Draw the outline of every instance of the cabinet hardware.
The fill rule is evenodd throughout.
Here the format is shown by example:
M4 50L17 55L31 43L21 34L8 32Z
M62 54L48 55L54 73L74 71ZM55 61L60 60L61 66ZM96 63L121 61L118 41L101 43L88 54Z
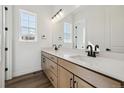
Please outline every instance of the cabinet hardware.
M72 78L70 78L70 88L74 88L72 86Z
M8 48L5 48L5 51L8 51Z
M111 49L107 48L106 47L106 51L111 51Z
M8 9L8 7L5 7L6 12Z
M8 68L5 68L5 71L8 71Z
M9 28L5 27L5 31L8 31L8 29Z
M76 83L76 81L74 81L74 88L77 88Z

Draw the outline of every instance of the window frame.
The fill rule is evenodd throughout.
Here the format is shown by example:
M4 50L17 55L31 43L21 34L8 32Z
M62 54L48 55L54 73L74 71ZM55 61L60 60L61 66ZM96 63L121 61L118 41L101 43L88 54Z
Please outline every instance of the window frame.
M73 43L73 32L72 23L66 22L64 22L64 34L63 32L64 36L64 43ZM71 41L69 42L65 42L65 28L65 24L69 24L71 29L70 28L71 32L72 33L68 33L68 31L66 34L71 34L71 39L70 37ZM66 39L66 41L67 41L67 40Z
M37 28L37 14L33 12L28 11L30 10L19 9L19 31L18 35L19 37L19 41L24 42L36 42L37 40L37 31L38 33ZM29 32L26 34L22 34L22 28L21 24L22 26L21 21L21 14L22 12L25 13L30 16L35 16L36 19L35 22L36 20L35 24L35 28L36 30L34 34L30 34ZM31 35L36 39L30 40L24 40L23 41L22 36L25 36L28 35L26 36ZM29 27L29 26L28 25L28 27Z

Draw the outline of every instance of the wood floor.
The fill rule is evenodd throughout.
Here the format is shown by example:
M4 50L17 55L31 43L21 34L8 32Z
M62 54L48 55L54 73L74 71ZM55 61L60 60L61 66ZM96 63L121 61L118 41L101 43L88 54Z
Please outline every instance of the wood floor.
M5 85L7 89L8 88L53 88L53 86L46 76L42 71L38 71L38 72L33 73L18 77L11 79L13 80L6 81Z

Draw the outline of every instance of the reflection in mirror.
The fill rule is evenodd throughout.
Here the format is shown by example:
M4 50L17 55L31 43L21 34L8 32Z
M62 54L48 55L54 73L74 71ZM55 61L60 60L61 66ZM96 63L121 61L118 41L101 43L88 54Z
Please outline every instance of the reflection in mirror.
M77 21L74 26L74 48L81 49L85 49L85 44L86 40L85 42L86 35L86 31L85 22L84 20L79 20L81 21Z
M95 45L99 45L99 47L100 51L104 51L115 52L124 53L124 14L124 6L102 6L98 5L100 6L93 5L95 6L90 5L88 6L81 6L74 10L74 11L67 15L62 19L54 24L53 40L54 44L62 44L63 47L67 48L86 49L86 47L88 44L88 42L91 42L95 47ZM65 12L64 8L63 11L64 12ZM66 27L65 25L66 23ZM60 37L62 38L59 38Z
M53 44L57 44L57 45L61 44L63 46L61 47L69 48L73 48L73 30L72 17L73 16L69 15L62 20L56 23L55 22L53 26L54 26L53 30L54 28L53 33Z
M72 24L70 23L64 22L64 43L72 43Z

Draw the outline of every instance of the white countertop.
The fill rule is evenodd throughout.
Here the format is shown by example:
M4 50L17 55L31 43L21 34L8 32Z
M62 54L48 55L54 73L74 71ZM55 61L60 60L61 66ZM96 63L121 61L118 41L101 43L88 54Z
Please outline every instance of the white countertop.
M103 74L116 79L121 81L124 82L124 60L119 60L105 57L99 56L95 58L86 56L86 53L83 52L78 50L72 49L61 49L56 51L50 48L45 49L47 48L41 50L43 51L58 57L69 61L71 62L87 68ZM78 56L76 55L84 56L84 60L85 61L81 60L75 58L72 58L72 56Z

